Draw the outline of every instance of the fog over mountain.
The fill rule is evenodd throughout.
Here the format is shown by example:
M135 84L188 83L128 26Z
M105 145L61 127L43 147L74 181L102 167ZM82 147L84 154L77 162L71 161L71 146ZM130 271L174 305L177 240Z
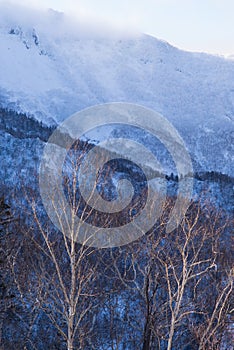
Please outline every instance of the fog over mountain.
M185 141L197 170L216 171L232 175L234 119L234 60L206 54L185 52L148 35L119 32L113 29L109 31L104 27L68 18L62 13L50 10L44 12L11 5L1 5L0 20L0 106L23 113L40 121L47 125L55 125L74 113L87 107L102 103L113 102L127 102L139 104L159 112L175 126Z

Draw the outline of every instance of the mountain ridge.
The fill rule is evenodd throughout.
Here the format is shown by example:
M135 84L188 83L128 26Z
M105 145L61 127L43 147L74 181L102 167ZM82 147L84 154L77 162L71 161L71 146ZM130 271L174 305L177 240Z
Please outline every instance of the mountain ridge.
M152 109L162 114L175 126L185 141L190 153L203 170L232 174L234 121L234 61L206 54L186 52L178 49L165 42L144 34L122 36L118 35L93 35L92 32L82 31L80 24L68 25L65 15L51 11L43 19L37 20L33 26L33 18L27 22L27 18L10 20L0 21L0 68L0 106L27 114L46 124L55 126L71 115L84 108L103 103L116 102L136 103ZM50 26L42 28L42 23L48 23L48 18L51 18ZM61 29L57 27L61 21Z

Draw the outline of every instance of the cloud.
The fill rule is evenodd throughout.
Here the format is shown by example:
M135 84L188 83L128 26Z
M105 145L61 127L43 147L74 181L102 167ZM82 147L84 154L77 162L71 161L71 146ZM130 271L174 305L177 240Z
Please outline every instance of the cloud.
M34 0L30 2L30 6L27 5L28 0L21 0L20 4L13 1L8 2L0 1L0 26L11 27L20 26L27 30L34 28L43 33L48 33L53 36L57 37L61 37L65 35L71 37L84 37L84 36L93 38L98 37L103 37L107 38L132 36L136 35L135 31L131 31L124 27L114 25L110 22L101 20L86 14L85 16L81 13L76 12L76 15L66 14L62 12L44 8L43 6L37 6L38 2Z
M1 3L5 3L5 7L13 6L10 16L12 19L14 11L15 21L21 22L25 19L26 25L31 22L31 26L38 24L42 31L46 28L50 27L50 31L56 35L61 35L65 32L71 33L80 32L84 35L85 32L92 37L99 36L105 37L112 36L135 36L137 32L145 32L168 41L174 45L183 49L213 52L233 52L233 37L234 33L233 28L233 18L234 4L233 0L144 0L146 1L138 0L78 0L0 0L0 22L3 22L4 18ZM48 7L53 8L61 12L66 12L64 16L57 14L51 12L50 16L45 12Z

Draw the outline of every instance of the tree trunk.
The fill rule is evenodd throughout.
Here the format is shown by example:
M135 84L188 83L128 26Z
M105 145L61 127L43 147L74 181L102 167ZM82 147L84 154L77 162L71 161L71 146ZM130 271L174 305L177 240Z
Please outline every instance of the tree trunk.
M172 318L171 325L168 341L167 350L171 350L172 348L172 342L174 334L175 328L175 321L173 317Z
M70 320L69 319L68 330L68 335L67 346L67 350L74 350L73 337L73 326L74 325L70 324Z
M142 350L150 350L151 333L151 330L150 330L148 322L147 321L145 327L144 331L144 335L143 346Z

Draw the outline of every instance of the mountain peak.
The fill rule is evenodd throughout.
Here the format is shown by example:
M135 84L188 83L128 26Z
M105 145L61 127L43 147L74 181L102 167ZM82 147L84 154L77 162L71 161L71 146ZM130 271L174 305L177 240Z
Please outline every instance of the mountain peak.
M55 124L62 121L72 114L84 108L102 103L115 102L131 102L151 108L167 117L187 141L196 159L208 169L230 172L230 165L233 150L231 145L223 146L223 140L228 137L231 141L231 134L233 130L234 106L234 61L210 55L185 52L175 48L167 43L146 35L123 36L119 35L98 35L84 29L80 22L69 22L66 16L53 10L47 12L13 11L8 9L9 16L3 16L4 10L0 16L0 67L4 67L0 75L0 106L27 113L48 124L53 120ZM217 156L207 155L207 142Z

